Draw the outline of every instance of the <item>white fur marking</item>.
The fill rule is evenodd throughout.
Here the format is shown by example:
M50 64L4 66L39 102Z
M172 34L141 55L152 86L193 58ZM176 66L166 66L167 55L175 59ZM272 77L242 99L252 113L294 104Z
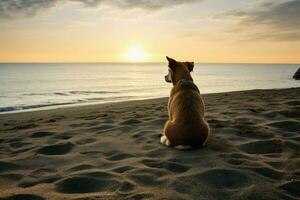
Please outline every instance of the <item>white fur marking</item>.
M166 146L170 146L170 142L168 138L164 135L162 137L161 135L160 142L160 143Z

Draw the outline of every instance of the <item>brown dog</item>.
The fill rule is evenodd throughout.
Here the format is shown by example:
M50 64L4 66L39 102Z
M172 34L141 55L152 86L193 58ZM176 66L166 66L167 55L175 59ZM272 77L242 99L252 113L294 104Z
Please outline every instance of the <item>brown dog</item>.
M190 73L194 67L194 62L178 62L172 58L166 57L169 62L169 74L165 76L165 81L173 83L173 87L171 91L168 106L168 110L169 118L165 125L163 135L160 140L161 143L167 146L182 146L183 148L196 147L201 147L205 142L210 132L209 126L204 117L204 109L205 109L203 100L197 87L194 83Z

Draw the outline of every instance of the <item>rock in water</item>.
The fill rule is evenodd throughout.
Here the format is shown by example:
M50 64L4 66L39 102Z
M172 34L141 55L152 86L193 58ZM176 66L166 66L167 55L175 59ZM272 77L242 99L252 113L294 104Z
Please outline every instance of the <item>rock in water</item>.
M300 80L300 66L294 75L293 78L297 80Z

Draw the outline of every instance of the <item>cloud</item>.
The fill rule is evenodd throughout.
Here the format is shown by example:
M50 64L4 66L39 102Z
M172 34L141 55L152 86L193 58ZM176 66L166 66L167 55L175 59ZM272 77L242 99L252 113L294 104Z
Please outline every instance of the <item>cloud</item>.
M0 18L9 18L20 17L33 16L39 12L52 7L66 3L73 2L77 2L82 4L88 7L98 7L103 5L107 5L121 8L126 9L134 9L136 8L146 10L157 10L178 5L196 2L201 0L0 0Z
M280 32L264 33L263 32L257 33L250 35L249 39L247 40L250 41L257 40L262 41L260 40L269 41L278 41L287 42L291 42L296 41L294 42L300 41L300 32L298 31L284 31Z
M238 20L238 24L235 30L238 30L250 33L248 34L249 40L260 40L283 41L300 41L300 0L292 0L284 2L278 3L277 4L269 2L262 4L253 11L240 11L238 10L227 12L217 16L217 18L226 17L230 17Z
M34 15L39 11L53 7L57 1L58 0L1 0L0 3L0 17L3 18L12 18L20 16L30 16Z
M80 2L86 5L87 6L95 7L103 4L115 6L126 9L131 9L138 8L148 10L154 10L161 9L167 7L172 7L172 6L195 2L200 0L72 0L75 1Z

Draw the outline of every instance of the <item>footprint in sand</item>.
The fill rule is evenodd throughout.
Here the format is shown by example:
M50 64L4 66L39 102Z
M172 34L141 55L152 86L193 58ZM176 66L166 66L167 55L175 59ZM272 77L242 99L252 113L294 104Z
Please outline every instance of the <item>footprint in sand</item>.
M0 172L10 171L15 170L22 168L21 166L13 163L9 162L0 161Z
M224 196L225 192L218 198L212 198L213 196L207 191L213 191L214 194L219 195L216 193L223 191L235 191L233 190L241 191L247 188L253 184L250 177L238 170L230 169L212 169L200 173L185 175L187 176L181 176L177 178L171 183L169 187L174 188L172 189L179 193L191 195L192 199L230 199L229 196Z
M82 193L101 192L112 192L116 191L119 187L120 183L114 175L108 173L102 172L91 172L93 173L89 173L79 174L73 177L67 178L55 184L56 191L62 193Z
M44 131L37 131L39 132L34 132L29 136L32 138L37 138L50 136L54 134L54 132Z
M290 101L288 101L284 103L288 105L291 106L296 106L300 105L300 101L294 100Z
M227 169L211 169L213 170L209 170L197 175L196 176L198 180L208 186L220 189L234 189L238 188L245 187L251 184L251 181L249 177L245 174L237 170Z
M19 174L11 173L7 174L0 174L0 178L6 179L14 181L17 181L23 178L23 175Z
M299 191L300 185L300 181L290 181L292 182L288 182L279 186L279 188L287 192L293 196L298 197L296 198L300 198L300 189Z
M273 140L269 140L261 141L251 142L244 144L239 147L241 151L251 154L267 154L276 153L280 153L283 151L282 142L279 140L275 140L275 139Z
M39 149L37 151L38 154L49 155L62 155L66 154L72 150L74 146L72 143L68 142L69 143L65 143L59 144L46 146Z
M284 173L280 171L265 167L256 167L252 168L246 168L253 171L259 174L260 175L270 179L276 180L280 180L283 177Z
M293 132L298 132L300 129L300 122L295 120L285 120L281 121L273 122L266 125L280 129L284 131Z

